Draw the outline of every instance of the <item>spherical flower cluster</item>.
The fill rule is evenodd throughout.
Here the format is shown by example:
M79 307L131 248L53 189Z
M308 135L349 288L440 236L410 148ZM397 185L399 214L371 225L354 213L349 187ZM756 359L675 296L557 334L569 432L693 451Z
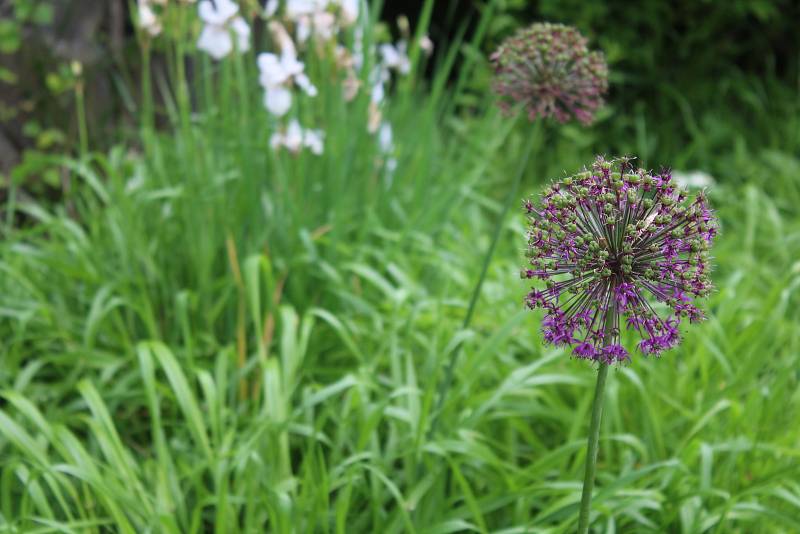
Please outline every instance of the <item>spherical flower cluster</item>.
M501 96L500 105L507 113L515 103L523 103L530 120L551 116L562 123L574 118L587 125L593 120L595 111L603 104L603 97L608 87L608 71L604 56L601 52L588 50L586 39L574 28L560 24L536 23L531 26L521 30L505 41L491 57L495 72L493 90Z
M608 161L599 156L590 169L555 183L544 191L540 208L529 201L524 206L529 216L528 253L531 265L522 271L522 278L543 280L545 289L533 289L526 297L528 307L546 309L543 327L544 341L560 346L572 346L572 353L579 358L608 363L621 362L629 359L628 351L619 343L622 326L635 332L641 339L638 346L642 353L657 355L677 345L680 339L678 327L684 317L693 323L705 317L693 303L694 298L707 296L712 286L708 277L709 249L718 227L703 191L692 200L672 182L670 172L653 173L633 167L627 157Z

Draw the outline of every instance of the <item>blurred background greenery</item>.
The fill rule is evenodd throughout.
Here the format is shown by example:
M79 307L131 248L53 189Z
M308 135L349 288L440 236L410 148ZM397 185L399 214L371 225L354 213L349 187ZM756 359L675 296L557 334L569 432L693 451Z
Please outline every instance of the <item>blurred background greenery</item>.
M575 527L594 369L541 344L537 316L521 306L527 286L517 280L524 240L523 215L508 217L471 328L460 327L497 216L524 147L535 133L537 150L524 170L524 195L534 195L550 179L582 168L596 153L637 155L642 166L702 172L722 222L708 323L686 332L683 346L658 360L639 358L611 373L593 517L594 532L800 532L800 397L798 289L800 282L800 58L796 25L800 7L793 1L668 2L490 1L375 2L360 14L365 43L409 42L410 73L393 77L377 117L391 126L389 143L368 126L376 115L367 89L348 102L333 46L307 47L301 53L319 96L298 98L290 116L324 132L324 154L272 149L270 139L286 125L264 109L255 55L275 47L268 34L263 2L240 0L238 8L252 28L252 49L216 62L195 48L201 26L195 2L169 1L162 34L149 38L136 23L136 1L3 0L0 4L0 61L2 202L0 273L0 532L572 532ZM544 123L539 128L500 115L489 92L488 52L519 26L538 19L574 24L607 54L612 74L609 102L592 127ZM456 345L464 350L453 383L437 413L437 391L448 356ZM426 34L436 45L430 58L415 47ZM342 31L337 44L354 48L353 28ZM372 82L367 67L360 72L362 89Z

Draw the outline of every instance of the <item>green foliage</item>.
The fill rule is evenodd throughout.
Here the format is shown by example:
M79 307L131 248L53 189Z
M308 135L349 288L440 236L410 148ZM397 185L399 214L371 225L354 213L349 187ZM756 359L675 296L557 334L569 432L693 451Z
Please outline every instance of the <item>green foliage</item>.
M273 152L268 140L276 125L262 108L253 53L216 63L198 57L197 111L184 100L177 62L171 62L170 83L155 84L166 128L157 131L145 116L136 142L79 158L49 156L29 163L58 170L70 185L63 204L52 206L19 195L8 198L0 252L0 530L11 532L426 532L572 532L575 528L594 370L541 343L536 317L521 306L526 287L517 280L525 229L520 216L508 218L469 330L460 329L493 223L531 128L499 116L487 94L470 93L473 115L454 113L464 94L446 87L450 65L463 59L462 77L484 60L443 53L430 86L414 75L399 86L386 111L394 126L399 165L391 182L374 164L380 155L375 138L366 133L367 96L347 105L331 86L301 110L301 118L326 128L325 154ZM694 134L675 155L675 167L712 170L720 183L710 194L722 221L708 322L688 331L683 346L658 360L639 359L610 373L592 522L596 532L790 532L800 530L798 467L800 272L800 158L781 147L798 123L795 114L778 114L772 103L762 111L773 124L755 147L734 116L680 115ZM572 125L544 128L543 146L524 173L525 194L537 192L548 178L576 170L603 147L644 153L646 164L660 163L675 140L665 128L650 128L643 111L632 109L619 139L607 140L603 124L587 130ZM427 435L446 358L457 345L463 350L434 435ZM322 60L309 66L315 83L333 79Z

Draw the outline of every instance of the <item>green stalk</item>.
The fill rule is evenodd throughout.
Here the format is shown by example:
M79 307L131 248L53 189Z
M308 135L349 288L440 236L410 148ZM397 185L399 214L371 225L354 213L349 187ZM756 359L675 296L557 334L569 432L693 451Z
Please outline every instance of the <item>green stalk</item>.
M583 534L588 533L591 499L595 476L597 456L598 452L600 423L602 414L602 409L605 386L609 365L601 362L598 372L592 411L591 421L588 440L585 472L580 510L578 533Z
M81 159L85 159L89 151L88 130L86 116L84 93L84 81L82 77L82 72L79 72L78 76L81 76L76 85L75 93L76 97L76 111L78 124L79 144Z
M471 296L467 311L462 324L461 330L467 329L470 325L479 296L492 258L500 237L506 216L517 194L521 180L527 165L534 146L539 139L541 130L540 121L536 121L532 132L527 141L520 164L514 176L511 187L505 199L504 204L496 222L491 243L484 257L480 274ZM446 395L452 384L455 369L461 354L461 345L460 343L451 350L449 361L445 371L445 376L439 387L437 399L428 433L428 438L434 435Z
M141 51L141 91L142 105L141 124L142 130L148 141L150 141L155 129L154 107L152 93L150 65L151 54L150 49L150 40L144 36L140 47Z
M587 446L587 451L585 471L579 517L578 534L588 534L592 493L594 484L599 443L599 437L605 387L609 367L608 363L600 363L594 397ZM615 306L611 304L604 329L604 340L612 339L613 319L616 313Z

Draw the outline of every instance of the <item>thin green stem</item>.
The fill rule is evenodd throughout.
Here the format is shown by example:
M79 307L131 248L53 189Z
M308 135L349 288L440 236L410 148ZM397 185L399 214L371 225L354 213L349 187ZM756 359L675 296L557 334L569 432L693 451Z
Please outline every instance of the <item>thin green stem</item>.
M578 534L588 534L592 493L594 484L599 443L600 426L602 415L604 393L609 367L608 363L600 363L592 408L592 412L588 439L585 471L579 517ZM607 320L605 326L604 339L608 340L612 338L613 320ZM615 309L613 305L609 309L609 319L615 315Z
M522 176L526 168L533 149L539 138L541 129L539 121L537 122L533 132L528 139L518 168L514 176L511 187L505 199L503 206L496 222L491 243L484 257L480 274L471 296L467 311L462 324L461 330L467 329L471 322L481 290L502 231L505 219L510 207L517 195ZM428 432L429 437L434 435L445 399L453 381L455 369L461 354L461 343L458 343L450 352L444 378L440 384L430 426Z
M154 107L151 82L151 63L150 40L145 37L140 48L141 52L141 93L142 103L141 126L148 142L153 134L155 128Z
M592 410L591 421L588 440L585 472L580 511L578 533L583 534L588 533L592 492L594 483L599 441L599 433L604 393L609 364L601 363L598 373Z
M84 82L82 78L77 82L76 89L76 111L78 124L79 146L81 158L84 159L88 153L89 149L88 132L84 94Z

